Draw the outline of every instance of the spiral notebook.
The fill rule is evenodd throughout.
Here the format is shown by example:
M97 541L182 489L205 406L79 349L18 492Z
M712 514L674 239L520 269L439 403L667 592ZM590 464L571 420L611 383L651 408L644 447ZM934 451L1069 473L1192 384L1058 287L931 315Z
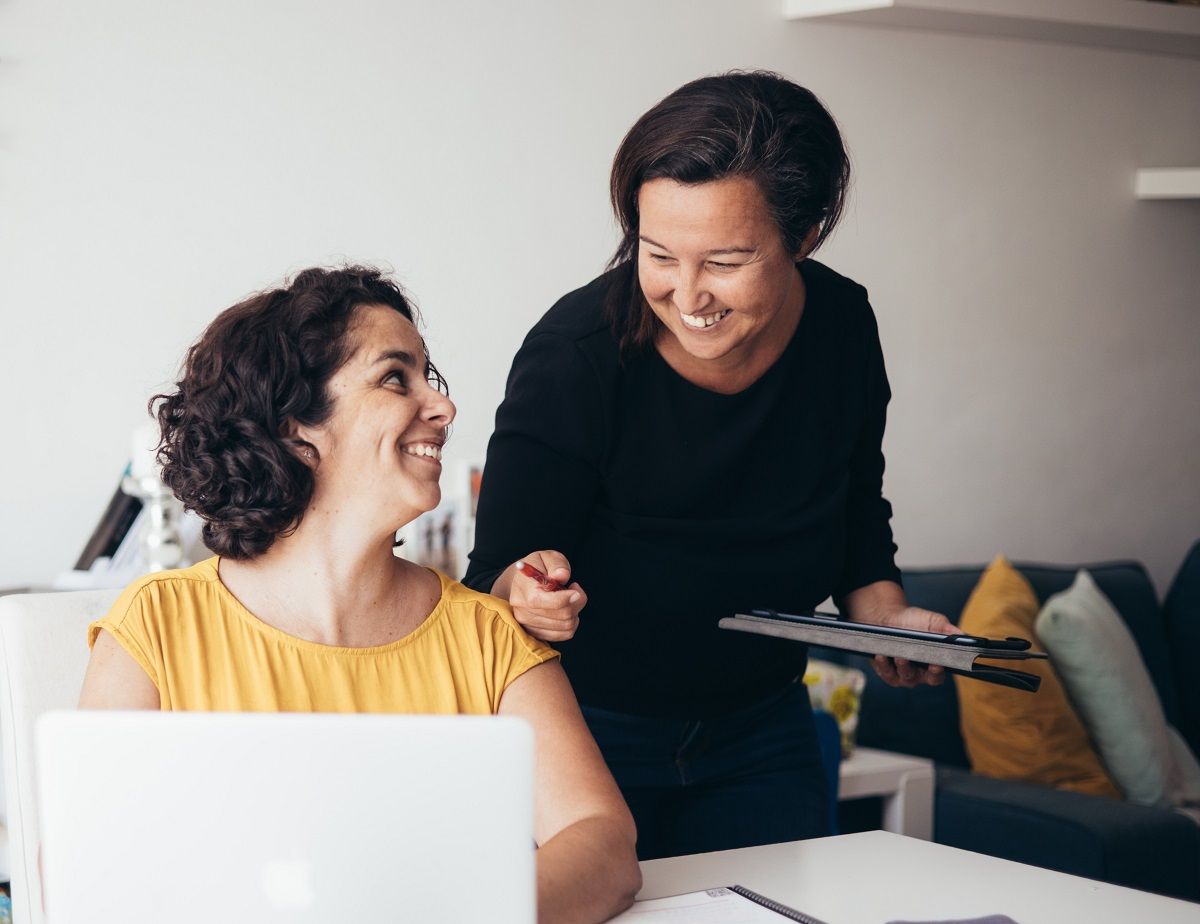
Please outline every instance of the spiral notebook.
M826 924L820 920L739 885L734 885L661 898L639 901L622 914L612 919L610 924L777 924L785 920L800 922L804 924Z

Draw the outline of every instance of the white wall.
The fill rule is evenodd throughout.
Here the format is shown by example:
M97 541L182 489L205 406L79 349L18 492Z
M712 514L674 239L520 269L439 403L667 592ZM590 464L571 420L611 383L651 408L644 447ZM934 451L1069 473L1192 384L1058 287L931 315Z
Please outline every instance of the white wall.
M1131 193L1135 166L1200 164L1200 61L1056 45L783 21L777 0L621 0L617 2L197 2L8 0L0 11L0 586L46 580L72 563L115 484L147 396L170 380L183 349L220 308L302 266L346 257L391 264L424 306L432 349L461 409L451 457L481 457L512 354L526 330L558 296L599 272L615 239L606 201L607 166L622 134L641 111L688 78L737 66L774 67L818 92L843 124L857 171L851 210L821 258L871 288L895 392L886 450L903 565L982 561L1001 549L1015 557L1069 562L1132 556L1147 562L1161 590L1200 528L1200 297L1200 203L1136 202Z

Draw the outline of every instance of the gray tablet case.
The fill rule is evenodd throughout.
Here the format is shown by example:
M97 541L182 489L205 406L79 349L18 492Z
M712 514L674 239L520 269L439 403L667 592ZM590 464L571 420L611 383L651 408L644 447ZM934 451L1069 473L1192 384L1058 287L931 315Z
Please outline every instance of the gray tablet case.
M968 646L947 642L905 638L878 634L858 628L856 624L830 619L828 626L797 623L761 615L739 614L719 620L722 628L793 640L813 645L853 652L868 656L879 655L904 658L917 663L942 666L950 673L1032 692L1038 691L1041 680L1040 676L992 664L979 663L979 659L1008 660L1047 659L1046 653L982 646Z

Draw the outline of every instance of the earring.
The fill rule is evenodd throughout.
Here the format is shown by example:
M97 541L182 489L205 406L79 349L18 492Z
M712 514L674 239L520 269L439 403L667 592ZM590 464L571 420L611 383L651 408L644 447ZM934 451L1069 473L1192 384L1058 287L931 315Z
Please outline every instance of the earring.
M309 449L305 449L303 454L305 458L311 460L314 456L313 451L310 447Z

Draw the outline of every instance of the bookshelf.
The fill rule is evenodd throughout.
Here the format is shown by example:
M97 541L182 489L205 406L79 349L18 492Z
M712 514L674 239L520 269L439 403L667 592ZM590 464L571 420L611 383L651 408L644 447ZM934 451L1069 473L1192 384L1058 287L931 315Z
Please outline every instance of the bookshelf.
M1135 194L1138 199L1148 200L1165 199L1200 199L1200 167L1194 168L1144 168L1136 170L1135 183Z
M782 0L785 19L918 29L976 35L1017 38L1129 50L1154 54L1200 57L1200 8L1145 0Z
M1178 5L1147 0L781 0L784 16L789 20L862 25L1043 41L1200 58L1200 6ZM1140 200L1200 199L1200 167L1177 168L1142 168L1135 171L1134 194Z

